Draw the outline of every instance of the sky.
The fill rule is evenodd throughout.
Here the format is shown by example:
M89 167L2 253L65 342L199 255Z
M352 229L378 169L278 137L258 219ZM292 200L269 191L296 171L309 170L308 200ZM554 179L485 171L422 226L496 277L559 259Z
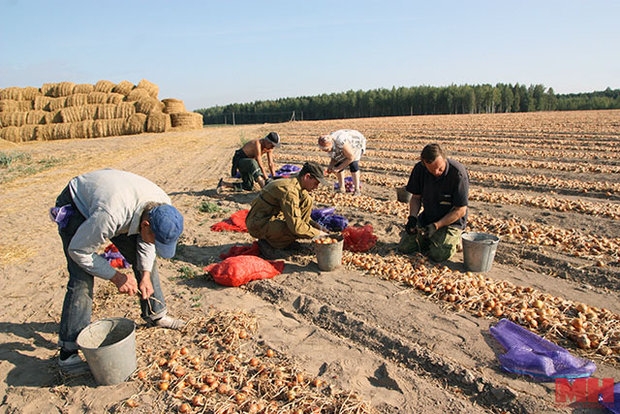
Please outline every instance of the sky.
M139 82L145 79L159 86L159 99L174 98L182 100L189 111L221 105L344 92L399 87L498 84L544 85L559 94L620 89L620 1L614 0L376 0L313 0L309 1L255 0L102 0L0 0L0 88L34 86L65 81L95 84L98 80Z

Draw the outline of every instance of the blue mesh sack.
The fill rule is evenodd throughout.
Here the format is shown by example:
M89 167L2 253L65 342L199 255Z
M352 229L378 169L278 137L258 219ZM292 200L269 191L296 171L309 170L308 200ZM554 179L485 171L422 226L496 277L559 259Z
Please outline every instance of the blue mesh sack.
M288 177L293 174L301 170L301 168L295 165L291 164L286 164L282 166L276 171L276 173L275 177Z
M604 407L610 412L614 414L620 414L620 383L614 383L613 393L614 397L613 402L607 402L603 401L603 396L599 394L599 403Z
M551 381L556 378L576 378L589 377L596 369L595 364L591 361L571 355L567 350L506 319L502 319L494 327L490 327L490 334L505 348L506 352L498 357L503 369L509 372L531 376L542 381Z
M348 221L345 217L340 215L334 214L335 208L333 207L327 207L329 208L316 209L312 210L311 217L315 222L331 231L336 232L340 232L348 226Z

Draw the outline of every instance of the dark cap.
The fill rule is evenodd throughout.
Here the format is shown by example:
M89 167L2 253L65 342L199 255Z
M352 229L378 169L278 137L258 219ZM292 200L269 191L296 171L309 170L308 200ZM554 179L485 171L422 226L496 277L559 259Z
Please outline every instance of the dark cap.
M272 143L275 147L279 147L280 145L280 137L278 133L274 132L270 132L265 138Z
M301 177L307 173L309 173L313 177L317 179L321 184L325 185L329 185L325 179L322 167L318 164L314 162L305 162L302 168L299 172L298 176Z

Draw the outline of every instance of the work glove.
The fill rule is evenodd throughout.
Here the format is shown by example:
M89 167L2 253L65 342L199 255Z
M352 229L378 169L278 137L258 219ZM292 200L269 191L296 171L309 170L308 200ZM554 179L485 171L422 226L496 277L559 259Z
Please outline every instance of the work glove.
M408 220L405 226L405 229L408 234L412 235L417 233L417 217L412 215L408 217Z
M421 232L424 237L430 238L436 233L437 229L434 223L431 223L422 228Z

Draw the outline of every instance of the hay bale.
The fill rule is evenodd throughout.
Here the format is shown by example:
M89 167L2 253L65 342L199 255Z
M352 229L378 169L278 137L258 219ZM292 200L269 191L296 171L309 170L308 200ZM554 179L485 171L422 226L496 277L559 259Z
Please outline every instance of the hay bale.
M22 142L21 137L20 128L15 126L6 126L8 127L0 128L0 138L1 138L8 141L17 143L18 142Z
M72 139L77 138L93 138L93 125L94 121L90 120L83 120L85 121L75 122L70 124L70 136Z
M88 102L89 93L75 93L69 96L68 96L65 103L66 107L77 106L86 105L90 102Z
M112 92L121 94L125 96L126 96L135 88L134 84L128 81L124 80L115 85L113 89L112 88Z
M125 129L125 119L124 119L116 118L118 119L113 119L107 120L107 125L106 136L119 136L124 135Z
M124 127L124 131L122 135L130 135L143 133L145 131L147 115L142 113L137 113L130 116L126 121Z
M94 120L92 126L92 137L95 138L105 137L107 132L107 120Z
M49 111L49 104L52 98L49 97L44 95L40 95L42 96L36 96L33 102L33 109L36 110L45 110Z
M41 92L43 96L51 96L50 93L56 88L57 84L58 83L44 83L41 87Z
M28 86L28 87L23 88L22 93L22 99L26 100L27 101L32 101L37 96L41 96L42 94L40 89L35 87Z
M149 96L150 97L145 97L135 101L136 112L137 112L149 115L152 112L162 112L164 105L158 100Z
M115 118L120 118L125 119L136 113L136 109L134 103L130 102L120 102L116 107L116 114Z
M48 123L48 120L51 120L51 113L47 111L39 110L33 110L27 112L25 124L29 125L44 124Z
M163 112L168 114L184 112L187 112L183 101L181 100L176 99L172 98L167 98L162 100L162 102L164 106Z
M60 109L65 107L67 98L67 97L62 96L64 97L51 98L48 104L48 111L53 112Z
M53 95L49 95L56 98L60 97L65 97L73 94L74 92L75 84L72 82L60 82L50 92Z
M108 92L101 92L95 91L88 94L88 103L91 104L103 104L107 102L107 100Z
M0 100L0 112L26 112L33 109L33 101L21 100L20 101L14 100Z
M73 93L76 94L88 94L92 92L94 92L94 85L90 84L76 84L74 88Z
M20 137L22 141L22 142L26 142L35 140L36 136L36 129L39 125L25 125L21 127L20 128Z
M94 91L97 92L109 93L111 92L115 85L113 82L106 80L99 80L94 86Z
M159 87L155 84L145 79L142 79L135 88L139 88L147 90L149 94L152 98L158 99L159 89Z
M162 112L153 112L148 114L146 124L146 132L155 133L162 133L167 131L171 129L171 122L170 115L166 113Z
M2 112L0 115L0 124L4 126L11 126L20 127L26 124L27 112Z
M54 140L58 140L67 139L71 138L71 124L57 123L59 124L51 124L52 130L51 139Z
M201 114L193 112L183 112L181 113L176 113L170 114L172 128L184 130L188 130L203 129L203 118Z
M54 125L52 124L48 124L44 125L38 125L35 132L35 140L40 141L48 141L52 139L53 129Z
M106 102L110 104L118 104L124 101L125 97L125 95L113 92L112 92L108 94Z
M59 112L60 118L62 123L69 123L95 119L97 113L98 105L81 105L79 106L73 106L61 109Z
M0 89L0 100L11 100L18 101L23 99L23 97L22 92L23 94L22 88L16 87L7 87L9 88Z
M127 95L126 100L132 102L137 101L141 99L147 98L151 98L148 91L146 89L142 88L138 88L136 87Z

